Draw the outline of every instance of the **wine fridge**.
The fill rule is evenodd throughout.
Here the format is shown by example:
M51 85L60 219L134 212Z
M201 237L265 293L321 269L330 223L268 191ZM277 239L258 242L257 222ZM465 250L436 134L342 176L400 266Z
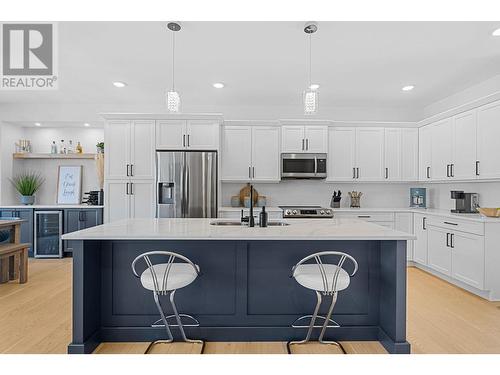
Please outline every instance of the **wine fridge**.
M61 238L63 229L62 218L62 211L35 211L34 220L34 227L35 231L34 240L34 254L35 258L62 258L63 253L62 250L62 242Z

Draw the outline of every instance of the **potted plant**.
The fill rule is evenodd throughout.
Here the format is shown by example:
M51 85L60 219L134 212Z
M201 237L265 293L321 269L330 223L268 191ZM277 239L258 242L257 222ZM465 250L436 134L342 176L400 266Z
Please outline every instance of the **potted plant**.
M104 142L99 142L96 144L97 152L98 153L104 153Z
M14 177L11 181L17 191L21 196L21 204L28 205L32 205L35 199L34 195L39 189L43 183L44 179L38 172L34 172L28 171L29 172L24 172Z

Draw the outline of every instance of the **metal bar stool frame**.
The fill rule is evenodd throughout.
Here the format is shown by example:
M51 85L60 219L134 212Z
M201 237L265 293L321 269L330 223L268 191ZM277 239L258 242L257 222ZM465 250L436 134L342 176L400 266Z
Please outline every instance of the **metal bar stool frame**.
M150 251L137 256L133 261L131 265L133 273L137 278L141 278L136 269L136 263L141 259L145 261L148 270L150 271L154 286L153 295L155 303L160 314L160 319L153 323L151 327L165 327L168 337L167 341L162 339L151 342L145 352L146 355L156 343L172 343L174 340L170 327L178 327L184 342L193 343L198 343L202 344L201 355L204 350L205 342L201 340L195 340L187 338L184 330L184 326L191 327L195 327L199 326L199 322L193 316L186 314L179 314L174 300L176 289L168 291L168 283L171 270L176 258L190 265L196 273L197 277L201 275L199 267L186 257L177 253L166 251ZM156 263L167 265L160 279L154 268L150 257L155 255L168 256L167 263ZM174 313L173 315L165 316L161 305L160 296L168 296ZM192 319L196 324L182 325L181 317L186 317ZM168 324L167 319L175 317L177 324Z
M291 341L287 342L287 353L291 354L290 346L294 344L303 344L309 342L313 328L321 328L321 330L318 341L323 344L332 344L338 346L345 355L346 351L340 343L336 341L328 341L323 339L326 329L331 327L335 328L341 326L330 318L337 300L338 292L337 285L339 274L346 260L349 259L353 264L354 268L351 274L348 273L349 277L353 277L356 273L358 269L358 263L353 257L345 253L337 251L322 251L307 256L298 262L292 269L292 273L291 277L295 277L296 271L299 266L311 260L315 261L322 279L323 289L321 292L316 289L317 303L313 315L307 315L296 319L292 325L293 328L304 328L309 327L305 339L298 341ZM330 283L321 257L336 256L340 258ZM326 317L317 315L319 311L322 301L322 296L331 296L332 298ZM295 325L299 320L311 317L310 325L306 326ZM324 319L324 323L319 326L315 325L317 318ZM328 324L333 322L333 326Z

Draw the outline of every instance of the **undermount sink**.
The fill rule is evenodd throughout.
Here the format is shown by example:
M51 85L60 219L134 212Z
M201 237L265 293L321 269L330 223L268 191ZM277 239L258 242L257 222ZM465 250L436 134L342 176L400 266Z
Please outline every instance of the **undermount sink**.
M209 225L220 226L240 226L245 227L249 225L245 224L240 223L242 222L236 221L213 221L209 223L211 224ZM275 221L273 222L268 222L267 226L286 226L291 225L288 223L279 221ZM258 224L256 224L255 227L258 227Z

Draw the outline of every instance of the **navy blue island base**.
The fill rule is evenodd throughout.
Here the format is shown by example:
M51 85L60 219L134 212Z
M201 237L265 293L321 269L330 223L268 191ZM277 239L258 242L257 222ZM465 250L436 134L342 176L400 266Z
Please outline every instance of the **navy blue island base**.
M166 337L164 328L152 328L151 324L159 318L151 293L143 289L138 279L132 275L131 262L136 256L146 251L159 250L175 251L186 256L201 267L202 274L195 282L176 293L176 302L180 312L194 315L201 322L199 327L186 327L186 333L192 338L210 341L285 341L304 338L307 329L292 328L291 324L300 316L312 314L316 301L315 293L298 285L291 276L291 267L304 257L314 252L329 250L343 251L353 256L359 262L359 268L348 289L340 292L333 318L341 327L327 329L326 339L355 341L362 340L379 340L389 353L410 353L410 346L406 339L406 241L399 240L128 240L74 240L73 261L73 338L68 347L68 353L90 353L102 342L154 341ZM328 307L328 302L324 302L323 311ZM173 328L174 337L177 330Z

